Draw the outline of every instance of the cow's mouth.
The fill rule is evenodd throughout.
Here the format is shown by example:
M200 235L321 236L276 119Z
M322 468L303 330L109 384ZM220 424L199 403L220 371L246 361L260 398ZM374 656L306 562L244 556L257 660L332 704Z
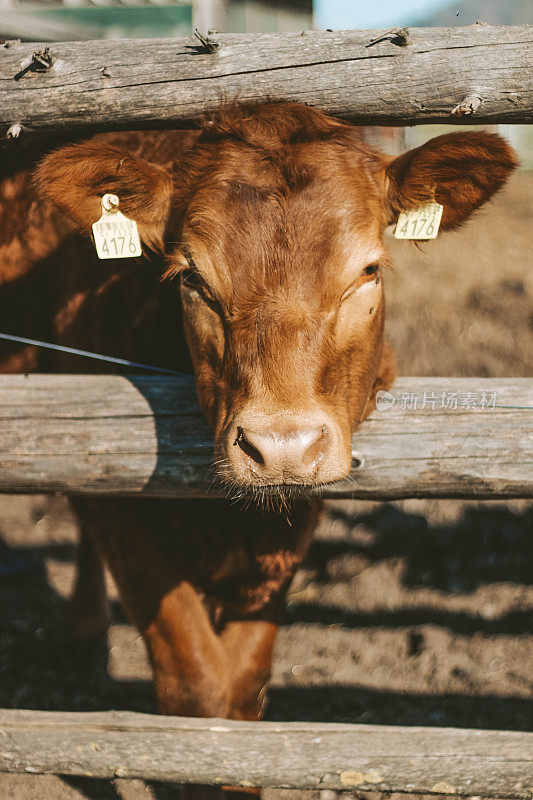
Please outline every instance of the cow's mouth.
M242 503L246 506L254 506L261 509L280 513L289 510L294 503L304 500L310 501L318 488L308 484L266 484L264 485L242 486L238 488L232 487L227 495L231 500Z
M228 501L238 503L248 507L253 506L267 511L280 512L288 511L294 503L301 501L311 502L312 498L320 496L328 483L306 483L302 482L272 483L252 483L228 480L227 476L218 478L219 485L221 486Z

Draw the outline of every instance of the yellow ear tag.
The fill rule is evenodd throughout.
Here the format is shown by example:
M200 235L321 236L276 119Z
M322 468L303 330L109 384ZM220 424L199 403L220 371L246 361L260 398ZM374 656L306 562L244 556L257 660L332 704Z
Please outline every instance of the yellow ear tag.
M137 225L135 221L126 217L119 209L119 197L113 194L106 194L101 198L102 208L102 215L99 220L92 225L94 241L97 253L99 259L124 258L130 258L140 256L142 251Z
M437 237L443 210L443 206L436 202L430 202L428 203L400 213L394 232L394 237L398 239L421 240L433 239Z

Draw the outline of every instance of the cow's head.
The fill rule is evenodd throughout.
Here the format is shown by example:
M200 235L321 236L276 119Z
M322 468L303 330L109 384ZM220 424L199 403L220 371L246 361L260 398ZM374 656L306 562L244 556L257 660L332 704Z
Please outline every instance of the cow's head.
M432 199L444 205L441 230L454 229L500 188L516 164L515 154L502 138L485 132L448 133L391 161L365 145L358 129L301 105L273 103L227 109L205 126L193 149L170 170L94 141L59 149L45 160L37 173L41 188L65 209L87 234L100 215L100 197L109 191L119 196L123 212L137 221L145 247L167 251L171 275L179 275L187 338L193 360L200 402L215 431L215 453L220 475L228 482L247 488L296 484L315 485L346 477L351 463L351 433L372 406L374 393L392 374L383 339L384 311L383 272L390 262L382 235L403 210Z

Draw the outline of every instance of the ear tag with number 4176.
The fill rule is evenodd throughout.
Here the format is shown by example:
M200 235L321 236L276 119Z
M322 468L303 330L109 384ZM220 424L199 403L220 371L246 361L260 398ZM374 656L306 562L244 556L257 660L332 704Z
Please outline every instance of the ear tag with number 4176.
M101 198L102 208L102 215L99 220L92 225L93 236L97 254L99 259L124 258L136 257L142 255L142 250L136 222L126 217L119 209L119 198L113 194L106 194Z
M398 239L421 240L433 239L437 236L441 220L443 210L443 206L436 202L430 202L409 210L400 213L394 232L394 237Z

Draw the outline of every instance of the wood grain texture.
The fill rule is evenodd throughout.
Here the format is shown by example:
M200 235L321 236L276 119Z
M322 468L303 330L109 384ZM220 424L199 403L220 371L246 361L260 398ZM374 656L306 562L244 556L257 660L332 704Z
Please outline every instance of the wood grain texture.
M432 122L533 122L533 26L495 27L479 24L467 27L410 29L408 44L403 47L388 38L378 40L383 31L313 31L279 34L216 34L217 50L212 53L203 52L194 36L176 39L52 43L48 48L52 66L41 72L30 68L33 53L43 54L43 46L27 43L0 48L0 136L13 124L37 130L133 128L181 125L203 113L213 111L223 100L256 101L271 97L307 102L327 112L365 124L416 124Z
M0 375L0 491L169 496L224 496L224 488L214 483L212 468L213 450L212 435L197 404L192 379L135 376L42 375ZM393 407L374 412L352 437L353 456L358 462L349 479L326 487L324 496L372 498L439 497L511 498L533 496L533 379L400 378L392 391Z
M301 789L329 789L418 792L493 797L531 798L533 779L533 733L506 731L290 722L239 722L226 720L167 717L116 711L91 713L0 710L0 771L84 775L105 778L121 777L212 784Z

